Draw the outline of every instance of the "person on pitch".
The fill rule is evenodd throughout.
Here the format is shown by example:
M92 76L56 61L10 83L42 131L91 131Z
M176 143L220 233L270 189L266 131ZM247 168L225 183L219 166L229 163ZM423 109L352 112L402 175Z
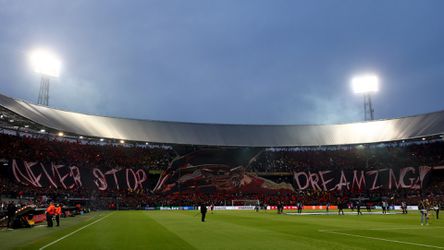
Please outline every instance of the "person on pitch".
M430 204L429 203L428 199L427 199L420 201L420 202L418 206L418 210L420 211L421 217L421 226L425 224L425 225L429 225L428 221L429 219L429 215L428 213Z
M278 202L277 207L277 213L280 214L283 212L283 206L281 202Z
M50 202L50 204L46 210L46 214L47 226L49 227L53 227L53 217L56 211L56 209L53 202Z
M257 212L259 212L259 205L255 205L254 210Z
M344 213L343 208L344 204L338 196L337 200L338 214L338 215L342 215L340 214L344 215Z
M439 213L441 206L440 207L440 202L438 201L436 201L434 206L433 208L435 211L436 215L436 219L439 219Z
M382 210L383 214L387 214L387 210L388 204L387 206L387 201L383 200L385 201L382 201Z
M203 203L201 203L200 207L201 217L201 221L204 222L205 222L206 212L207 214L207 208L205 204Z
M402 201L401 204L402 214L407 214L407 205L405 201Z
M355 205L356 204L352 201L348 203L348 205L352 212L354 212Z
M297 213L300 214L302 213L303 206L301 201L298 201L297 204Z
M55 212L56 226L60 226L60 217L62 214L62 206L61 204L57 204L56 207Z
M356 203L357 211L357 215L362 215L361 208L361 201L358 199Z
M15 203L14 205L14 201L10 201L7 207L7 214L8 216L7 227L12 227L14 223L13 223L15 216L16 211L17 209Z

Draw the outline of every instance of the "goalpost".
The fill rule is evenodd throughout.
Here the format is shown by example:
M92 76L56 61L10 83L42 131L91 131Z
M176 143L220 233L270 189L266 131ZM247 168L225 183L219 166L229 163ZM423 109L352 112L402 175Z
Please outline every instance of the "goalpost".
M255 206L260 205L260 201L258 200L232 200L232 206Z

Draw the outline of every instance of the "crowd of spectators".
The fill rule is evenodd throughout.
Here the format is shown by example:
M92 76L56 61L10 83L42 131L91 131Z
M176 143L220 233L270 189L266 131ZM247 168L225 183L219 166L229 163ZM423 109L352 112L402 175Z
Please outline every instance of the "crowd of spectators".
M377 147L373 146L365 146L361 145L336 149L322 148L308 148L310 149L292 148L268 149L257 158L250 166L253 172L284 172L301 171L313 169L328 169L332 170L351 169L369 169L390 168L426 166L437 166L444 165L444 140L440 140L432 143L425 143L421 141L414 143L403 143L389 144Z
M421 190L408 190L402 189L353 192L349 190L336 191L318 191L308 190L291 192L282 190L265 193L218 192L212 193L186 192L162 194L154 193L148 189L142 190L109 190L105 191L77 189L68 190L45 188L37 188L21 185L8 178L0 176L0 193L3 197L22 198L30 198L36 203L50 199L61 202L67 202L71 199L82 199L92 206L112 208L138 208L148 206L194 205L203 201L216 205L230 205L232 200L258 200L262 203L272 205L280 202L290 205L295 204L299 201L307 205L333 203L338 199L349 200L363 197L376 203L386 199L398 202L403 201L414 205L421 197L427 196L442 200L444 187L444 176L434 178L428 186ZM278 183L282 182L293 183L291 172L308 170L373 169L388 167L395 168L413 166L444 166L444 144L442 140L431 143L417 143L390 145L379 147L369 147L363 146L334 149L322 148L317 149L291 148L267 149L254 159L248 167L248 171L259 173L283 173L283 175L275 175L267 177ZM169 164L177 155L172 148L154 147L144 147L139 145L89 144L82 141L74 141L0 134L0 160L22 159L27 161L52 162L77 166L109 168L116 167L138 168L142 167L151 170L165 170Z
M38 138L30 136L16 136L4 134L0 134L0 159L21 159L29 161L36 161L44 163L52 163L81 166L106 168L113 167L137 168L144 167L150 169L165 169L170 161L176 156L173 150L160 147L154 147L139 145L124 144L126 145L87 143L88 142L80 140L76 141L44 138Z

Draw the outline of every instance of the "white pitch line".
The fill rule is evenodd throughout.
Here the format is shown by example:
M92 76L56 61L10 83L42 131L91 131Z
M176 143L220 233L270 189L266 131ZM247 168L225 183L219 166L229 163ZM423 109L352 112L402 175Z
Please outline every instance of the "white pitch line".
M401 241L374 237L360 235L354 234L345 233L332 231L327 231L325 230L321 232L336 234L349 236L362 238L376 240L389 242L402 244L409 245L425 247L432 248L440 249L444 249L444 247L440 246L431 245L418 243Z
M432 227L426 226L416 226L418 227L402 228L376 228L366 229L364 230L374 231L378 231L395 230L421 230L436 229L440 229L444 228L444 227L436 226Z
M438 226L431 227L427 226L416 226L418 227L413 227L387 228L377 228L365 229L365 231L382 231L399 230L427 230L440 229L444 228L444 227ZM317 231L322 232L336 232L341 231L348 230L350 229L340 229L334 230L320 229Z
M107 215L86 225L64 236L44 246L38 249L40 250L44 249L72 235L94 224L114 214L114 212L112 213Z

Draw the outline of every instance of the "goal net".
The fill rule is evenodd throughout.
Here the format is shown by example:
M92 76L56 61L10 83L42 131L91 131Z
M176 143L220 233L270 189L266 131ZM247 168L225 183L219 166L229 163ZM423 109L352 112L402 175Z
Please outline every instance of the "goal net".
M232 200L232 206L255 206L260 204L259 200Z

